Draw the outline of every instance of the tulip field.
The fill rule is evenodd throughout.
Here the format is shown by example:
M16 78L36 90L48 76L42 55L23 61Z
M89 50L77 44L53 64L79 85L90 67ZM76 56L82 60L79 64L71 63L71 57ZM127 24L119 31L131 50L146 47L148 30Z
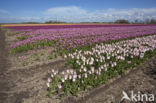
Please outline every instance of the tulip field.
M81 91L85 91L89 89L89 88L93 88L105 83L110 79L118 75L122 74L127 70L133 68L142 63L156 54L156 25L101 25L92 25L86 25L62 25L26 26L7 26L4 28L8 28L7 34L9 39L9 51L11 55L18 55L17 60L20 67L26 67L30 65L35 65L46 61L51 62L54 60L60 59L64 61L64 67L62 70L52 69L47 70L47 79L46 84L49 96L57 93L60 96L64 96L69 94L76 95Z
M156 28L155 26L135 26L137 27L130 26L124 27L120 27L116 26L118 27L107 27L83 28L67 28L61 29L40 29L31 32L25 33L20 33L17 38L19 39L19 41L11 45L11 51L15 53L18 52L26 51L32 49L40 47L51 46L53 45L60 48L61 49L71 50L71 49L89 45L94 45L92 44L100 43L108 41L123 39L130 38L147 35L149 34L153 34L156 32L155 28Z

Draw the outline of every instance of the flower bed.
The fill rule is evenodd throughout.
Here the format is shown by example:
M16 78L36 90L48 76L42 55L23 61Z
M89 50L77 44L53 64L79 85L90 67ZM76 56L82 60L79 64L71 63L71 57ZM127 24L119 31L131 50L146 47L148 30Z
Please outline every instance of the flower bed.
M75 49L75 48L87 46L99 43L107 42L108 41L124 39L137 37L147 35L155 34L156 32L156 26L129 26L127 27L120 26L116 27L105 27L87 28L76 28L58 29L43 29L30 32L24 33L19 34L18 39L22 40L11 45L10 48L11 52L16 53L16 52L20 52L30 50L35 48L48 46L52 46L52 45L62 50L68 50Z
M101 84L106 82L109 79L119 74L123 74L126 69L132 68L143 62L149 58L156 54L156 35L151 35L153 36L149 36L137 38L129 40L121 41L113 43L106 44L100 43L102 44L98 44L94 47L90 48L87 49L89 50L76 50L75 52L64 55L66 62L67 60L66 65L70 66L74 69L69 69L62 71L61 72L52 70L48 72L49 74L47 85L49 89L49 94L56 93L56 92L61 95L65 95L70 93L76 96L79 91L87 90L88 88L95 87Z

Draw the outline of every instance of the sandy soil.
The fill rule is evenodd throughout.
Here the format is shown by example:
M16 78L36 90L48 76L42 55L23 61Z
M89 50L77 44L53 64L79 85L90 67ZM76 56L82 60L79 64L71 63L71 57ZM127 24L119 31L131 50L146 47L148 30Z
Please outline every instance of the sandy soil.
M8 69L10 66L10 64L8 58L8 53L6 52L8 52L6 48L5 47L6 43L5 42L5 36L1 30L1 27L0 30L0 103L4 103L5 100L6 102L8 95L8 93L6 93L10 90L9 86L10 88L9 81L6 81L9 79L6 77L6 73Z
M132 70L128 71L125 75L119 76L114 79L109 80L106 84L100 86L94 89L92 89L87 92L83 93L78 97L69 96L65 98L66 99L62 101L59 99L54 95L50 98L47 95L47 89L46 85L47 77L47 71L53 69L60 69L58 70L65 69L63 65L64 61L62 60L58 60L48 63L49 64L38 65L30 67L20 68L16 68L12 69L13 62L11 62L12 55L11 57L6 47L6 44L4 32L0 31L0 103L58 103L62 102L63 103L130 103L127 101L121 101L122 95L122 90L126 91L128 93L132 90L135 92L141 91L143 93L152 93L156 95L156 56L151 59L145 63ZM156 100L155 102L152 103L156 103Z

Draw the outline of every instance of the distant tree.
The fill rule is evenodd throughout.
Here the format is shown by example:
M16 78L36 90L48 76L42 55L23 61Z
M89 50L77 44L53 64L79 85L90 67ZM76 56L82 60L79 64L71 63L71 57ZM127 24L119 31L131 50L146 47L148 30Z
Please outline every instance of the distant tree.
M149 24L150 23L150 19L146 19L145 22L145 24Z
M83 24L88 23L93 23L91 22L79 22Z
M47 24L56 24L61 23L65 23L67 22L55 21L52 20L44 22Z
M145 24L156 24L156 19L146 19L145 22Z
M130 22L129 21L124 19L119 19L121 20L116 20L115 23L120 24L130 24Z
M100 23L102 22L98 22L94 21L96 22L91 22L94 23Z
M136 24L145 24L145 22L141 20L135 19L137 20L135 20L131 23Z
M156 20L155 19L151 19L150 22L150 24L156 24Z

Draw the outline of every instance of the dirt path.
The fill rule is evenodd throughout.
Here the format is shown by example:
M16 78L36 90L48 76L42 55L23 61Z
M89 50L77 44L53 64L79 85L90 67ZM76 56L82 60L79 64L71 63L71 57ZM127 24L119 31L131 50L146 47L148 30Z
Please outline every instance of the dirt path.
M61 60L56 61L48 64L46 65L37 65L33 67L23 68L12 68L12 63L9 61L12 55L8 54L8 51L6 47L5 36L4 32L0 30L0 103L49 103L55 103L59 100L57 99L52 99L47 96L47 88L46 84L47 80L47 71L53 69L62 69L63 67L62 68L63 61Z
M1 30L1 27L0 29L0 103L5 103L6 101L8 96L7 92L9 89L9 84L6 77L6 74L5 74L8 69L10 65L8 61L8 52L6 48L5 47L6 43L5 42L5 36Z

